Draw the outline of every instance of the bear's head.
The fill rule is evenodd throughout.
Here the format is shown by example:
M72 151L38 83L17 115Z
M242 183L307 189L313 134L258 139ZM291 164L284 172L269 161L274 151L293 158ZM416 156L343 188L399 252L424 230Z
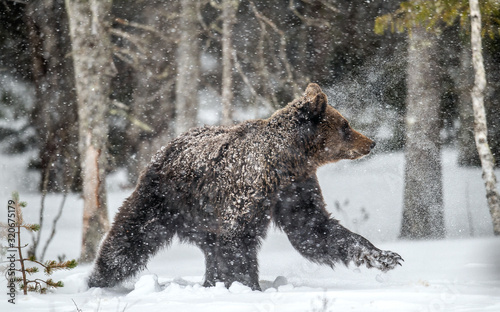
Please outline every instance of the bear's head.
M287 108L294 112L299 125L300 136L306 137L306 145L308 157L318 166L338 161L344 159L357 159L362 157L368 155L375 145L375 142L362 134L351 128L349 123L338 111L328 104L327 96L316 83L310 83L301 99L296 100L289 104Z

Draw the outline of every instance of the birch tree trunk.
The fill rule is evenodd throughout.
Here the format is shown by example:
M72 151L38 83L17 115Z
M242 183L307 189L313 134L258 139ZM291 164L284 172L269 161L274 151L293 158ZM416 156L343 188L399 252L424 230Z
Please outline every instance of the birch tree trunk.
M197 14L197 0L181 0L181 10L179 22L180 38L177 49L177 70L176 93L176 112L175 135L179 135L193 127L196 126L197 120L198 94L200 75L199 69L200 63L200 51L199 34Z
M79 133L79 147L81 158L84 205L81 262L91 262L97 254L99 242L109 226L106 201L105 180L105 173L107 161L107 154L106 145L108 133L107 113L109 106L110 82L116 70L113 66L111 44L108 32L111 4L111 0L66 0L66 8L68 13L72 46L72 54L74 65L78 107Z
M236 18L236 10L239 4L239 0L223 0L222 3L223 8L222 17L223 21L222 30L222 117L221 124L225 125L229 125L233 123L232 113L233 89L233 45L232 41L233 37L233 28Z
M440 115L440 94L438 86L440 69L437 60L437 39L435 35L427 32L423 27L415 26L409 36L407 75L407 98L405 160L405 183L403 219L400 238L415 239L441 238L445 235L443 211L443 199L439 133L441 128Z
M474 114L474 132L475 140L482 167L482 174L486 190L486 196L493 222L493 227L495 235L500 235L500 205L499 194L496 188L496 177L494 171L494 159L488 144L486 116L484 105L484 92L486 85L486 79L482 53L481 30L481 17L478 0L470 0L471 32L472 61L475 74L474 85L471 95Z

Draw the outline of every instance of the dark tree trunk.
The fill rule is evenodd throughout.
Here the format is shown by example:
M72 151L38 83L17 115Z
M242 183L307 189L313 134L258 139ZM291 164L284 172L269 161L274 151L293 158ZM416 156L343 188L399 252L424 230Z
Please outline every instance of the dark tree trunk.
M130 182L135 184L140 173L150 161L155 152L170 141L175 136L174 119L175 108L174 103L174 80L175 65L170 60L175 58L175 50L170 42L153 34L149 34L146 40L150 52L134 71L134 89L132 107L131 111L133 116L148 126L150 130L143 129L132 123L128 132L130 141L133 145L130 160L127 162ZM165 10L164 5L160 3L146 7L142 14L144 23L166 34L171 27L165 20L156 18L156 13L161 10ZM190 88L188 93L193 93Z
M406 115L405 176L404 206L401 238L414 239L441 238L445 236L443 209L443 198L439 135L441 127L440 114L440 94L438 86L440 70L437 61L437 39L435 35L427 32L421 27L413 28L409 37L407 73L407 110Z
M64 10L64 0L43 0L29 3L26 8L26 22L28 26L32 64L32 74L36 88L35 108L30 117L40 139L38 167L42 173L40 191L62 191L72 187L71 182L75 173L74 168L78 166L76 158L78 154L78 132L76 97L74 90L74 77L72 59L67 57L71 48L67 17Z
M464 43L460 55L460 69L455 82L458 89L458 98L459 118L460 124L458 132L458 162L460 166L480 166L480 161L475 144L474 135L474 116L471 104L471 91L474 83L473 78L473 71L471 59L471 49L469 44Z

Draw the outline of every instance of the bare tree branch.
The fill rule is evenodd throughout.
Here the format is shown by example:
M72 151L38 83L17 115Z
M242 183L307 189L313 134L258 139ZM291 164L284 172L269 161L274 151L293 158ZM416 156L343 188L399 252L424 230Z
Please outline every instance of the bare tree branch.
M237 57L237 55L236 50L233 50L233 59L234 65L236 69L240 75L244 83L246 84L250 91L252 95L257 97L258 95L257 93L250 82L248 78L243 71L241 67L241 65Z
M281 61L275 60L276 64L280 64L280 61L285 65L285 71L287 75L287 82L291 84L294 92L294 96L297 96L301 94L299 88L294 79L291 64L290 64L286 55L286 49L287 43L286 36L285 32L279 29L274 22L273 22L259 11L253 2L254 1L250 1L250 5L252 10L257 18L268 25L279 35L280 39L280 47L279 52L280 60Z
M296 8L294 2L294 0L289 0L289 9L300 19L307 25L312 26L321 27L328 27L330 26L329 22L323 19L314 18L310 18L304 15L300 14ZM311 1L306 1L308 0L304 1L303 2L311 4L313 2ZM335 9L332 5L330 9Z
M115 22L125 26L128 26L146 31L154 34L164 40L170 40L170 37L166 36L165 36L164 32L161 31L152 26L130 21L120 18L115 18Z
M138 50L143 54L146 55L148 50L144 47L148 45L141 37L137 36L134 35L128 32L115 28L110 28L109 31L111 34L128 40L129 42L133 43Z

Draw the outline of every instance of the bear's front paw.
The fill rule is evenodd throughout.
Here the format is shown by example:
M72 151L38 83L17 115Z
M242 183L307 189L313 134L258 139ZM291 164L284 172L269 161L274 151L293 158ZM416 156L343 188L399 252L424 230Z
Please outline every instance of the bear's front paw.
M394 252L390 251L383 251L376 249L370 250L363 250L357 255L353 259L357 267L358 266L365 265L369 268L376 268L384 272L394 269L398 265L403 265L400 263L404 261L400 255Z

